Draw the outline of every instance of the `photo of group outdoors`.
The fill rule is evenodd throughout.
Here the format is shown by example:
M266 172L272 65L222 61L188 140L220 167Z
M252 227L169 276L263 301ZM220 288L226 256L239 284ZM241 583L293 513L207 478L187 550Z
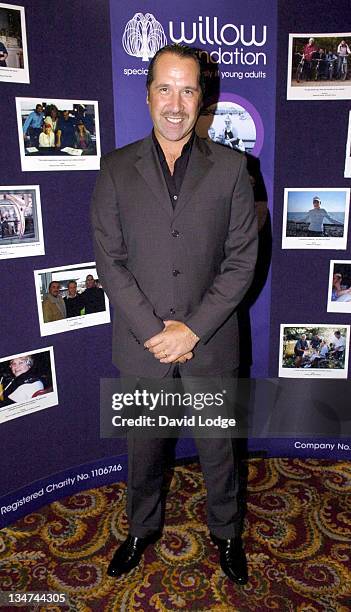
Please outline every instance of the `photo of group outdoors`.
M41 255L45 254L42 222L39 185L32 186L0 186L0 259L5 259L29 256Z
M97 277L96 266L94 262L86 263L34 271L35 282L40 332L42 336L59 333L110 322L109 301Z
M24 7L8 4L0 2L0 81L6 82L29 83L29 75L25 18L25 11Z
M349 111L348 123L348 127L346 143L345 165L344 174L344 178L351 178L351 111Z
M350 329L349 325L338 326L325 324L309 325L294 325L282 324L280 330L279 377L302 378L347 378Z
M351 95L351 32L346 33L300 34L289 34L289 46L287 88L287 99L303 100L350 99Z
M210 105L201 111L196 127L197 134L202 138L208 138L217 143L224 145L242 152L252 153L255 147L256 141L256 128L254 120L250 113L241 104L228 101L221 101Z
M6 357L0 359L0 424L8 421L58 404L58 399L54 358L53 347L48 347Z
M327 311L330 312L351 313L351 260L331 260L330 264L329 279L328 292Z
M289 249L334 249L345 250L347 246L347 237L349 216L350 194L350 188L285 188L284 193L282 248Z
M98 103L92 101L27 98L16 98L18 132L22 171L43 170L94 170L99 169L100 150L100 141L98 107Z

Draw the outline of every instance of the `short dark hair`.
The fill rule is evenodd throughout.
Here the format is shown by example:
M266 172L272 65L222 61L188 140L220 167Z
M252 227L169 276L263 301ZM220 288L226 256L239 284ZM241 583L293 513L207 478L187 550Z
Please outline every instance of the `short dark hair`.
M205 96L205 80L204 75L202 70L202 66L198 55L198 51L196 48L185 45L175 44L170 44L172 45L167 45L158 50L154 56L151 60L149 64L148 72L146 82L146 87L149 92L150 86L154 79L154 68L155 64L160 56L166 53L170 53L175 55L181 58L192 58L197 63L199 70L199 84L203 99Z
M59 284L59 285L61 284L60 281L58 281L52 280L49 284L48 288L50 291L51 286L54 284Z
M77 283L76 280L72 280L74 279L70 280L69 280L67 284L67 288L69 284L75 284L77 287Z

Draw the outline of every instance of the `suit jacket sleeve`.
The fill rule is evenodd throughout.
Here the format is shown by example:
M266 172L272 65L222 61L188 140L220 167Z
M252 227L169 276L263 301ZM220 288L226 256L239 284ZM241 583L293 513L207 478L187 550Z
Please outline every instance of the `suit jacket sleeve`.
M98 177L93 196L91 214L94 238L94 244L98 274L104 288L112 304L123 318L130 326L130 331L140 342L144 342L165 328L163 322L156 316L152 305L139 287L135 279L127 267L128 255L124 241L120 220L116 191L112 177L106 162L102 158L100 172Z
M252 281L257 257L257 219L255 214L253 193L246 167L246 162L243 156L232 196L231 213L227 236L224 246L224 258L221 264L220 269L211 286L205 293L201 302L191 314L186 323L200 338L201 342L206 343L232 313L244 296Z

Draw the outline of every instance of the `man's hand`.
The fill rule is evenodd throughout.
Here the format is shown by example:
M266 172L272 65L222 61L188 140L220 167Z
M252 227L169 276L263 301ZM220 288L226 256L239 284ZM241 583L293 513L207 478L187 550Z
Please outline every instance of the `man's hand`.
M185 354L177 359L174 363L184 363L189 360L193 358L193 352L189 352Z
M165 327L163 331L154 336L145 342L144 346L162 363L171 363L176 362L179 358L186 357L193 349L199 339L188 326L181 322L167 319L164 323Z

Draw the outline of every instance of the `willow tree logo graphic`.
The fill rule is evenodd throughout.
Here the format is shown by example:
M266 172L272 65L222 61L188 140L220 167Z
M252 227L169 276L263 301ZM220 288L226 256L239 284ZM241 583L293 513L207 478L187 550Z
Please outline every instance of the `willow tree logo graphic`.
M141 57L143 61L147 61L153 57L160 48L167 44L167 40L162 25L156 19L153 14L147 13L144 15L141 13L136 13L133 17L126 25L123 36L122 43L124 49L127 54L136 57Z

